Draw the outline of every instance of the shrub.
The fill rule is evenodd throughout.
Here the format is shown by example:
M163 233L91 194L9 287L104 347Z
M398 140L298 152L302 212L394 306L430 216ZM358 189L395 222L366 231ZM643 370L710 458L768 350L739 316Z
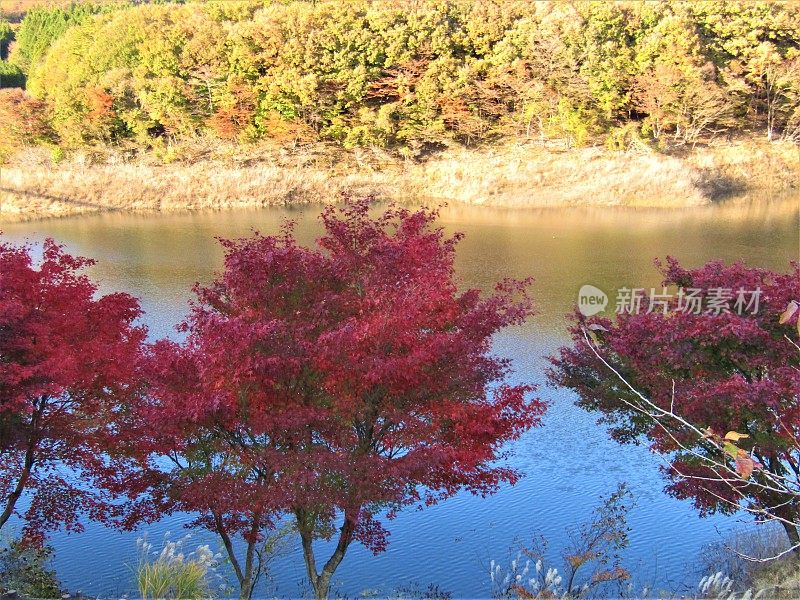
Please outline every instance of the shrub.
M25 84L25 77L19 67L4 60L0 60L0 89L13 88L22 88Z
M572 542L562 553L564 564L562 568L563 576L556 567L544 567L546 540L537 544L537 548L522 548L511 562L510 569L504 570L495 560L491 561L489 574L492 586L492 598L575 598L588 597L613 583L621 589L622 584L630 579L630 573L621 565L621 552L628 546L628 534L627 515L633 505L632 496L626 484L619 484L616 490L611 494L595 509L592 520L582 524L576 530L569 533Z
M26 546L19 541L12 541L0 548L0 594L13 590L23 597L36 598L61 598L62 594L55 572L48 566L53 551L46 547L38 549Z

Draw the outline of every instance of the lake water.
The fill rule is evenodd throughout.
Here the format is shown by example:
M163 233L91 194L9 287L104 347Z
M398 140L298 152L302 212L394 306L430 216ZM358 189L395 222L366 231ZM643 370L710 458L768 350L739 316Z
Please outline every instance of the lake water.
M503 277L533 276L538 314L523 326L504 331L496 337L495 351L514 360L513 380L540 383L539 395L552 404L543 424L514 444L510 463L525 473L525 479L485 500L463 494L429 510L404 512L392 523L389 550L377 557L354 544L335 576L334 589L352 598L370 590L387 592L403 586L437 584L457 597L485 597L490 593L489 562L494 559L507 564L519 545L543 535L554 567L571 530L588 519L600 496L608 496L620 482L628 482L637 502L629 516L630 545L625 554L625 566L635 573L636 585L670 589L700 580L700 550L746 522L746 517L699 518L690 503L666 497L658 470L661 461L644 447L619 447L596 422L596 416L575 408L573 393L545 386L546 357L567 341L564 315L572 309L580 286L589 283L607 291L613 300L617 288L658 286L660 279L652 264L654 258L673 254L686 265L697 266L710 259L745 259L749 265L786 270L788 261L800 258L800 198L685 210L571 209L511 210L456 206L443 208L440 220L446 229L467 234L458 249L457 270L463 285L486 289ZM48 235L65 244L69 251L98 259L90 274L99 281L103 292L123 290L140 298L152 336L176 335L173 328L185 314L194 281L208 282L221 264L222 253L215 237L242 237L254 229L274 233L286 217L297 221L298 238L309 243L320 230L316 206L288 209L144 216L111 214L3 226L5 239L38 241ZM115 595L132 592L131 568L136 562L135 533L120 533L89 524L84 534L54 536L55 566L66 588L92 594ZM273 581L258 593L297 596L305 591L303 561L297 544L273 564ZM149 539L157 546L167 530L173 539L184 534L185 515L177 515L146 528ZM193 539L215 541L212 536L198 531Z

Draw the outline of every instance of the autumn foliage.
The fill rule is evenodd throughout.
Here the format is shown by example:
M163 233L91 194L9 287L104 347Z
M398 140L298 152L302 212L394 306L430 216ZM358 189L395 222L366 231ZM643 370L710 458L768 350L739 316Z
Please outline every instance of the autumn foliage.
M46 114L46 104L29 96L20 89L0 89L0 163L8 155L17 149L25 145L52 140L54 134L47 121Z
M517 481L521 473L496 462L526 429L539 425L546 404L532 397L533 386L505 384L510 362L491 354L492 337L502 328L521 323L533 312L526 281L503 281L488 295L461 289L453 269L459 235L448 237L435 224L436 212L392 207L374 217L368 200L350 201L321 213L324 233L311 248L298 244L290 222L276 235L222 241L225 267L208 286L199 286L179 341L163 340L146 345L137 300L121 292L103 296L82 271L93 261L70 256L49 239L37 261L30 246L0 246L0 529L15 515L24 519L26 540L37 543L52 529L81 530L83 516L127 528L180 510L195 514L194 523L218 534L240 586L240 598L250 598L262 573L269 532L288 519L299 534L308 577L317 598L327 597L333 575L354 541L379 554L388 547L388 522L404 507L432 505L465 490L483 496ZM747 509L781 522L797 548L800 501L800 265L793 262L788 273L715 262L690 270L667 258L663 286L691 292L705 310L686 310L684 294L654 294L641 302L646 310L623 312L615 319L575 316L573 343L552 359L551 381L579 392L578 405L598 412L619 442L647 442L667 459L668 492L692 500L703 513ZM599 555L596 548L566 555L572 574ZM600 581L626 579L627 573L616 568L598 571ZM318 540L334 540L329 554L318 562ZM612 510L600 522L616 524L619 516ZM602 540L622 544L622 533ZM101 93L97 107L111 106ZM733 301L745 293L747 305Z
M45 532L63 527L80 532L82 515L108 522L121 515L114 493L121 491L125 475L134 464L114 451L115 434L125 419L137 389L136 366L145 330L133 324L140 312L137 300L119 292L96 298L97 287L80 270L92 264L91 260L69 256L51 240L44 242L42 262L34 265L29 248L0 244L0 500L0 528L15 514L24 518L26 538L38 542ZM29 501L23 515L18 513L18 504L24 494Z
M384 147L420 151L430 144L479 144L505 139L564 140L570 147L605 141L610 145L623 134L662 147L707 141L725 131L766 132L766 138L798 141L800 128L799 12L797 2L534 2L483 0L408 0L256 2L230 0L226 2L79 2L68 7L43 7L29 12L21 25L9 60L25 72L29 91L52 106L48 119L64 146L127 139L145 148L165 133L188 140L204 132L226 139L287 141L280 120L291 132L346 146ZM100 131L87 115L92 111L91 89L106 89L113 97L117 118Z
M797 544L798 494L773 482L797 481L800 467L800 388L797 310L791 311L800 295L800 268L793 262L788 273L777 273L736 263L729 266L713 261L698 269L684 269L672 258L662 268L664 285L699 291L697 296L706 299L719 294L718 290L761 290L759 305L736 311L733 297L727 310L681 311L675 294L667 306L634 314L619 314L616 322L598 315L588 319L579 316L571 330L574 344L554 358L550 379L579 393L578 405L600 412L613 437L621 442L636 442L646 439L654 451L666 455L670 464L663 469L670 481L667 490L677 498L691 498L702 513L718 511L729 513L746 506L767 518L772 515L782 522L792 542ZM659 410L643 405L634 389L652 402ZM609 367L613 367L635 389L629 388ZM672 412L687 422L682 423L660 411ZM610 364L604 365L591 346Z
M197 288L198 299L183 327L188 336L184 343L160 342L153 349L150 421L154 456L173 457L169 473L153 473L177 508L200 512L199 522L227 539L239 534L253 547L278 515L292 515L300 532L308 573L317 597L326 597L331 576L354 540L378 554L386 548L388 533L380 515L390 519L402 506L434 504L464 489L483 496L520 477L515 470L493 464L503 444L539 422L544 403L529 398L530 386L501 384L510 365L490 353L491 336L503 327L520 322L531 313L525 282L506 281L485 298L476 290L459 291L453 270L456 241L433 226L434 213L392 209L372 219L367 201L322 213L325 234L313 249L299 246L288 224L281 235L225 241L225 269L210 286ZM315 561L314 540L336 536L335 551L320 565ZM246 598L251 581L250 550L241 564L229 550Z

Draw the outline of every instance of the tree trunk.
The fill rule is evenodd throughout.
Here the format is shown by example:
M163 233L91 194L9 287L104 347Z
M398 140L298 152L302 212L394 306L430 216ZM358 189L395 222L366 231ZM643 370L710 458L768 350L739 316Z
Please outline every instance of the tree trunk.
M796 525L783 521L781 521L781 525L782 524L788 537L794 553L800 554L800 534Z
M317 572L316 563L313 548L313 529L298 516L298 520L303 550L308 576L314 592L315 600L327 600L332 577L342 560L353 538L356 520L352 513L346 512L336 548L320 573Z
M31 474L34 463L34 447L30 444L25 455L22 473L21 473L14 490L11 492L7 498L4 510L0 516L0 530L4 526L14 512L15 505L24 491Z
M240 588L239 597L240 600L250 600L252 593L253 569L252 571L255 541L248 541L245 568L243 570L236 556L232 541L228 533L225 528L221 515L213 513L217 533L221 538Z
M254 516L247 547L246 553L244 574L240 583L240 600L250 600L252 596L255 579L254 567L255 549L260 521L260 514L256 513Z
M0 515L0 530L3 527L12 515L17 502L24 491L32 472L33 467L36 459L36 451L38 443L39 430L38 426L44 412L48 397L44 396L39 398L33 403L35 408L31 418L27 440L28 444L23 463L23 468L14 490L7 497L5 506L3 511Z
M797 509L790 505L785 504L774 511L774 514L778 519L785 531L795 554L800 554L800 532L798 532L797 519Z
M323 572L317 579L317 582L314 589L314 594L315 600L327 600L329 595L330 581L332 573L327 573L327 574Z

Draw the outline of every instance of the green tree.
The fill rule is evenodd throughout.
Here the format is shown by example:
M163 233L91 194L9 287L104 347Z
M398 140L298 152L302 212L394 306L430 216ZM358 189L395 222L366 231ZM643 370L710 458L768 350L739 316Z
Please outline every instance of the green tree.
M10 59L26 74L43 58L54 41L64 34L70 27L81 23L89 16L102 10L100 5L77 2L65 7L36 6L27 12L17 32L15 43Z
M704 52L703 40L697 27L685 10L679 6L675 11L667 5L652 26L643 33L637 45L637 61L639 72L634 79L632 90L633 107L644 116L642 130L661 143L664 134L671 133L674 140L685 143L693 143L703 135L724 129L735 124L734 118L737 108L736 100L726 95L724 87L718 80L717 68Z
M800 5L793 2L757 2L743 3L723 1L693 3L691 13L704 39L709 57L721 71L728 84L728 94L739 97L748 120L762 126L770 140L788 126L797 108L797 92L799 85L795 59L798 54L798 40L800 36Z
M14 40L14 32L9 22L3 18L0 13L0 59L5 60L7 57L9 44Z

